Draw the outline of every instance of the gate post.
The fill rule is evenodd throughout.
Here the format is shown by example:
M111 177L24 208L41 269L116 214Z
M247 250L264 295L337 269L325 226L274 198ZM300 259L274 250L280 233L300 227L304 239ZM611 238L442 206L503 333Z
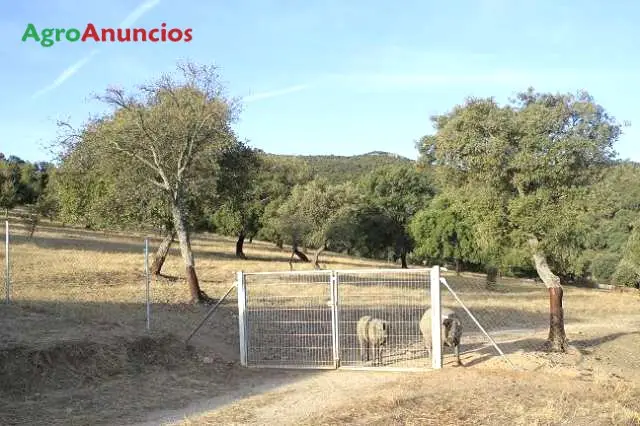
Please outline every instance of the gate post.
M433 369L442 369L442 360L441 323L441 313L440 270L439 265L434 265L430 271L430 304L432 317L431 318L431 334L432 338L431 347L431 360Z
M331 309L332 323L331 327L332 333L332 340L333 356L334 368L339 368L340 364L339 332L339 323L338 300L338 273L335 271L331 271L330 280L331 302Z
M240 361L242 366L247 367L247 344L248 340L246 310L246 286L244 273L241 271L236 273L237 301L238 299L238 317L239 335Z

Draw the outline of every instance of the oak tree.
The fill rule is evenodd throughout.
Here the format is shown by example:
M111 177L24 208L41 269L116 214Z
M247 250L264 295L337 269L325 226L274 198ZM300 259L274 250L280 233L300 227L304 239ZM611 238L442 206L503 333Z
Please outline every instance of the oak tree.
M90 120L75 138L66 137L62 144L68 153L82 140L88 149L100 151L102 158L121 163L121 167L136 171L167 204L179 243L192 302L211 302L210 298L200 288L191 241L190 223L194 220L194 209L202 204L196 197L198 188L208 187L215 188L220 156L226 147L237 142L231 126L237 115L238 107L235 101L226 96L215 67L187 63L177 65L178 75L165 74L155 81L139 86L137 91L130 93L120 88L108 88L105 93L96 97L112 108L111 112Z
M548 289L550 300L550 327L547 344L551 350L566 351L566 341L562 303L563 290L559 276L555 272L566 257L580 251L584 241L585 193L600 175L602 168L610 164L615 154L612 148L622 128L588 93L566 94L538 93L530 89L520 94L507 105L501 106L492 98L485 99L471 98L448 113L432 117L436 133L422 138L422 149L427 161L437 169L442 187L465 200L469 209L475 212L474 235L479 245L502 247L513 245L527 248L538 275Z

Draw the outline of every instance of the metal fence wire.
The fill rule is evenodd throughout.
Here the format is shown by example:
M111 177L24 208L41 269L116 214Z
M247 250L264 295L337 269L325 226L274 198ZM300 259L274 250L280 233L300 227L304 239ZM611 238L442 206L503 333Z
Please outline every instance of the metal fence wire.
M330 281L331 271L308 271L300 272L248 273L244 275L246 305L244 313L244 340L246 344L246 362L248 366L313 368L334 367L333 349L331 289Z
M0 248L2 303L8 305L2 312L4 342L9 345L32 345L45 348L65 342L99 337L107 340L114 336L131 336L133 332L161 328L160 324L147 319L155 313L150 307L155 292L148 285L148 275L143 267L146 258L144 240L127 236L105 236L98 232L70 227L64 228L45 222L39 224L34 235L30 235L30 228L13 213L9 220L1 222L0 237L2 244Z
M447 284L442 290L441 305L454 310L460 317L464 329L461 341L461 350L463 362L474 363L496 356L498 352L493 343L494 341L507 355L539 351L547 335L549 326L548 307L548 296L541 285L531 280L501 277L494 283L488 282L485 274L466 273L458 275L452 272L446 272L442 274ZM481 325L482 330L464 309L461 301ZM445 358L449 352L445 350ZM447 288L451 288L455 295Z
M431 360L426 357L426 347L419 328L420 319L430 304L430 269L372 270L239 273L238 277L241 356L244 365L252 367L311 368L366 368L370 367L397 369L430 368ZM358 321L365 316L386 322L388 336L382 347L381 360L376 364L374 346L364 347L370 355L363 360L357 332Z
M337 272L338 296L340 365L345 367L378 366L401 368L426 367L430 365L426 357L426 348L419 327L420 318L429 306L429 270L347 272ZM372 347L369 361L362 361L357 333L357 326L359 319L365 316L386 321L389 325L388 337L381 354L381 363L374 363Z

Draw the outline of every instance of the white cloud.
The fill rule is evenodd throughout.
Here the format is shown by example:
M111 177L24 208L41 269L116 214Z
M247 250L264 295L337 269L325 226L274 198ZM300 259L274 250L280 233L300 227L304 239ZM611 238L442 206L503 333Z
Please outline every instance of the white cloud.
M33 94L32 98L35 98L58 87L78 71L85 65L86 65L93 56L99 52L100 50L94 49L87 55L67 68L55 79L53 83L46 87L40 90Z
M75 74L93 58L99 51L98 49L94 49L87 55L67 68L55 79L53 83L40 90L33 94L32 98L35 98L58 87ZM161 0L147 0L131 12L119 25L120 28L124 28L132 26L137 20L150 10L159 4Z
M242 99L246 102L254 102L260 100L277 97L307 89L310 85L297 85L285 88L271 91L260 92L249 95Z

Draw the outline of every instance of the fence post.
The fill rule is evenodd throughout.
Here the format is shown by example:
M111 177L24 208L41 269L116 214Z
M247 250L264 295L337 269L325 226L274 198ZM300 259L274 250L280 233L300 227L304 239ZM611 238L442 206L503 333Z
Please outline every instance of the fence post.
M441 307L440 276L439 265L434 265L430 271L430 302L432 318L431 319L431 334L432 338L431 347L431 360L433 369L442 369L442 360L441 323Z
M332 335L333 359L335 368L339 368L340 364L339 332L339 322L338 299L339 284L338 273L335 271L331 271L330 280L331 303Z
M9 222L7 219L5 222L5 292L6 290L5 300L6 304L10 304L10 288L11 284L10 277L10 252L9 239L10 241L9 232Z
M146 330L149 331L150 329L150 280L149 275L148 252L148 238L149 237L145 238L144 259L145 280L146 288Z
M246 306L247 302L246 295L246 285L244 273L241 271L236 273L236 282L238 306L239 335L240 361L242 366L247 367L247 342L248 336L247 329Z

